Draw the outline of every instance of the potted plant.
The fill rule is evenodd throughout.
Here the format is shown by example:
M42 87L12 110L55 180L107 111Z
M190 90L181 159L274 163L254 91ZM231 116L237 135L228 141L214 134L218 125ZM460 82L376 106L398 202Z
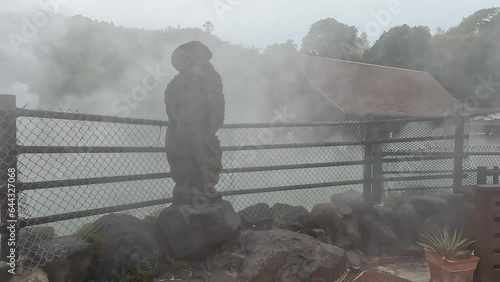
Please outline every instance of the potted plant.
M422 234L425 242L417 243L424 248L425 256L428 262L431 278L431 282L473 282L473 274L479 261L478 257L474 256L473 251L467 248L475 241L469 240L456 230L452 233L445 229L432 234Z

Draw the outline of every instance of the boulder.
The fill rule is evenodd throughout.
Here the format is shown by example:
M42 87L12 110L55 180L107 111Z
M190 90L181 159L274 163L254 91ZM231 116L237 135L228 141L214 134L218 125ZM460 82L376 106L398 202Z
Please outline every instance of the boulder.
M238 213L241 219L242 229L249 230L271 230L273 223L273 217L271 209L268 204L262 203L250 206L242 210Z
M470 201L467 197L462 195L448 194L441 197L448 201L448 207L443 215L445 218L446 226L452 230L456 229L459 230L463 230L470 238L474 237L473 227L473 223L475 212L475 207L474 202Z
M186 261L202 261L215 253L218 247L233 240L239 232L241 222L240 218L228 201L220 201L200 208L188 205L183 205L171 206L163 210L158 217L156 228L156 237L163 251L168 253L174 259Z
M20 241L24 241L34 243L40 242L46 240L53 239L55 236L55 232L53 227L45 226L32 226L34 227L30 227L24 228L19 231Z
M337 247L327 244L322 243L310 236L286 230L278 229L274 229L269 231L242 231L239 242L244 253L247 255L243 263L238 276L239 281L244 282L257 282L270 281L283 282L308 281L312 282L335 281L341 277L347 272L345 251Z
M421 233L426 233L431 232L453 224L457 228L456 224L451 223L453 222L457 222L456 218L457 214L461 214L456 208L451 206L447 200L441 197L432 196L421 194L419 195L410 195L402 197L398 200L398 204L394 211L394 226L395 230L404 243L409 244L413 244L418 241Z
M95 264L94 260L96 252L96 248L91 244L82 240L82 239L75 235L71 236L56 237L52 240L50 249L47 253L57 254L49 260L43 268L47 273L48 277L51 282L63 282L67 281L82 282L86 281L90 276L89 272Z
M418 214L423 217L443 212L449 207L448 202L446 199L439 197L422 194L417 195L411 195L403 197L398 201L402 204L407 203L412 205L415 209Z
M324 230L329 238L330 242L342 248L357 248L361 241L361 236L357 222L352 213L352 209L347 204L340 202L333 203L316 204L311 211L311 218L315 226Z
M221 270L236 273L239 269L245 257L243 255L231 252L223 252L217 254L209 260L209 266L208 266L210 271Z
M394 219L393 214L393 210L391 207L385 206L375 205L371 207L371 209L375 215L376 214L379 219L384 223L388 225L392 226Z
M149 224L131 215L125 214L110 214L100 218L94 222L92 230L96 230L88 236L88 240L96 245L98 253L99 261L96 272L96 277L98 281L117 281L126 277L135 277L140 273L148 273L152 275L156 274L160 266L160 257L159 246L154 236L154 231Z
M309 235L323 243L331 244L330 238L324 230L322 229L316 228L318 229L313 229L308 232L308 236Z
M415 242L418 238L420 231L420 224L419 217L415 208L411 203L405 202L400 205L395 209L394 214L394 226L395 230L399 236L404 242L408 243Z
M397 240L397 236L394 231L391 223L388 219L383 217L380 213L377 213L377 210L380 210L380 207L374 207L371 212L367 212L361 215L359 219L360 220L359 224L360 224L362 230L363 236L368 237L368 241L369 240L381 245L389 245L393 244Z
M362 206L364 201L362 193L351 189L348 191L332 195L330 200L334 203L340 202L345 204L349 206L351 209L355 209Z
M53 281L48 279L47 275L43 270L42 268L38 267L37 267L32 270L22 275L16 275L11 278L10 282L46 282ZM1 280L4 281L8 281L6 280Z
M213 272L201 275L193 273L190 271L186 273L185 277L176 276L172 277L168 276L164 277L162 276L154 281L164 281L187 282L239 282L233 275L221 270L217 270Z
M381 255L389 252L398 247L399 239L394 231L390 222L379 213L376 211L381 211L380 207L373 207L371 211L366 212L359 216L359 223L361 232L363 239L363 248L369 255Z
M346 258L348 267L349 267L352 269L357 270L361 269L362 263L362 256L358 251L354 250L347 250L346 253Z
M305 208L301 206L293 206L285 204L276 203L271 209L273 216L274 221L273 222L276 227L280 229L285 229L298 232L306 233L310 230L315 228L312 222L311 217L309 211Z
M1 261L0 262L0 281L10 281L10 277L13 276L13 275L9 273L9 271L11 268L8 264L7 262Z
M33 227L20 230L19 245L20 253L23 259L23 264L26 268L30 269L39 265L43 265L42 268L50 281L56 282L73 281L77 282L82 281L87 281L89 270L94 262L95 248L93 245L81 239L79 235L63 236L56 237L53 228L49 227Z
M26 268L30 269L37 266L39 262L45 263L48 259L47 249L51 249L53 246L52 242L55 237L55 230L51 227L39 226L30 227L24 228L19 231L19 238L18 242L20 255L23 259L23 264Z
M218 270L217 270L210 274L208 282L238 282L238 280L231 274L224 271Z

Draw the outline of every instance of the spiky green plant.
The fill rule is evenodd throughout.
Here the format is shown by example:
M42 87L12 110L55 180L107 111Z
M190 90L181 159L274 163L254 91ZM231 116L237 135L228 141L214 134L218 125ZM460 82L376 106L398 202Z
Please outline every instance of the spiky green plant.
M440 231L430 234L421 234L425 242L418 242L419 245L431 251L436 253L444 259L451 260L459 260L467 258L471 256L471 251L466 248L475 242L464 237L462 233L456 230L452 233L445 228Z

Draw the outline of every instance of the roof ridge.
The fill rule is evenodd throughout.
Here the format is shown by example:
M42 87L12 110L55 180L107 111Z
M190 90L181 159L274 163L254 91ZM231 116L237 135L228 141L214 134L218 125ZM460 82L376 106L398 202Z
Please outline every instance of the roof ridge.
M325 60L334 61L342 63L352 64L363 65L371 67L384 68L398 70L412 72L428 74L430 75L428 72L424 71L415 70L389 66L373 64L368 63L351 61L338 59L324 57L307 55L305 54L298 54L298 56L306 57L310 58L321 59Z
M301 69L302 72L308 81L311 86L317 91L325 98L329 101L337 108L343 113L345 114L345 110L342 108L334 101L327 95L317 87L313 81L306 75L303 69Z
M436 84L448 94L454 101L458 103L462 106L465 106L464 103L463 103L452 95L450 91L449 91L440 83L430 74L427 71L426 74L430 77L432 81Z

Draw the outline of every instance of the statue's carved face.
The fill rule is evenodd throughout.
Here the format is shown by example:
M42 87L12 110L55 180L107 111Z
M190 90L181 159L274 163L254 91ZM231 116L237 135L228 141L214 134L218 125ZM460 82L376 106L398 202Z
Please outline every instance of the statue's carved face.
M195 63L185 70L187 76L195 80L201 79L204 75L203 69L201 65Z
M196 78L203 76L204 64L209 63L210 58L212 57L212 53L210 51L207 46L198 41L193 41L188 43L187 43L180 46L173 52L171 60L173 65L176 70L189 76L189 77Z

